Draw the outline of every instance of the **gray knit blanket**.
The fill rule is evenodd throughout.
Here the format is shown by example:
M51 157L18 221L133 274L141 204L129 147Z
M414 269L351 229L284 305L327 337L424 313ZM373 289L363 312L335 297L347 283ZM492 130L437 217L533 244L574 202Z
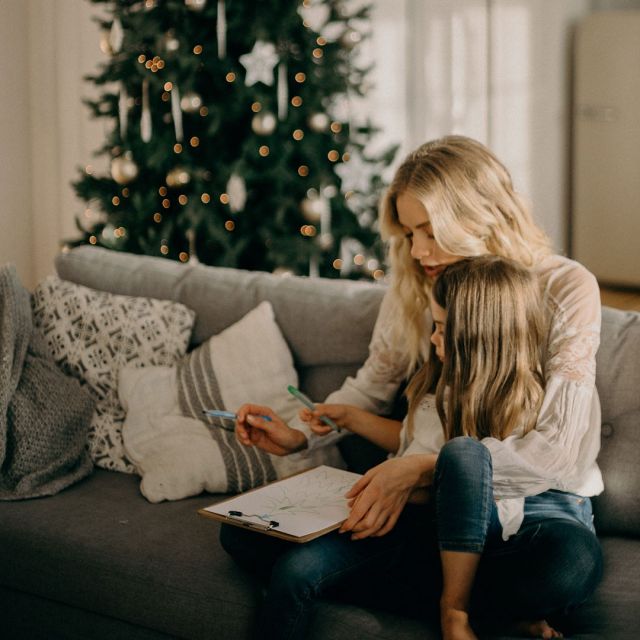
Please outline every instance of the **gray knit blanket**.
M92 472L92 462L86 448L87 433L94 408L94 401L77 381L65 375L45 355L32 331L32 318L29 292L21 286L13 265L0 266L0 500L13 500L53 495Z

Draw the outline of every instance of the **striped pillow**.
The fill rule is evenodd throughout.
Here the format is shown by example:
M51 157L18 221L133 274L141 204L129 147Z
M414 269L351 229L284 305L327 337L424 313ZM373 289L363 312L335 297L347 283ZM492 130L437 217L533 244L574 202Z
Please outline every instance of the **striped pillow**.
M187 354L176 367L150 367L143 369L123 369L120 373L119 396L127 411L123 432L125 450L142 475L141 491L150 501L173 500L197 494L203 491L238 493L281 477L324 463L342 466L336 447L324 447L311 454L296 454L284 457L273 456L257 449L244 447L236 441L232 422L203 416L203 409L223 409L234 411L245 402L268 405L287 422L298 413L299 404L287 391L288 384L297 385L298 378L289 349L275 320L271 303L263 302L236 323Z

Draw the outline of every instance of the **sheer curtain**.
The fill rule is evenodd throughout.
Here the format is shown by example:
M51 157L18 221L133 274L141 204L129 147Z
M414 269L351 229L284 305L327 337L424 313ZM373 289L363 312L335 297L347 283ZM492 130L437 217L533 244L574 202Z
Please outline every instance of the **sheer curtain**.
M460 133L476 138L490 146L509 168L518 189L532 201L536 218L550 235L557 250L562 252L566 249L569 205L569 167L571 132L571 52L573 33L577 21L593 9L590 0L408 0L403 2L377 0L374 8L373 34L368 46L376 66L372 97L365 107L383 129L381 140L399 142L402 148L397 160L423 141L449 133Z

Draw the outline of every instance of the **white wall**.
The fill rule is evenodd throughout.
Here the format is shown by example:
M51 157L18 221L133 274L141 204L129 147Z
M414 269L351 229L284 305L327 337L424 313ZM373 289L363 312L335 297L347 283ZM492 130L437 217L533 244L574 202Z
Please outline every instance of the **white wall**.
M518 188L533 201L536 216L561 251L566 249L570 183L570 83L572 31L578 19L596 9L640 8L639 0L407 0L374 0L373 33L364 53L375 58L374 88L367 103L355 105L359 111L369 113L384 130L377 143L400 142L399 158L426 139L452 132L469 134L490 145L510 169ZM92 121L81 100L95 90L81 78L94 71L100 59L98 26L90 19L100 9L86 0L0 0L0 262L13 261L28 287L53 270L53 259L62 242L75 234L75 218L86 206L75 198L71 185L78 167L92 164L100 170L105 164L91 156L102 143L107 123Z
M0 0L0 263L10 262L16 265L19 275L26 287L31 285L33 274L31 255L32 226L31 209L29 98L28 74L29 70L28 21L28 5L18 0Z

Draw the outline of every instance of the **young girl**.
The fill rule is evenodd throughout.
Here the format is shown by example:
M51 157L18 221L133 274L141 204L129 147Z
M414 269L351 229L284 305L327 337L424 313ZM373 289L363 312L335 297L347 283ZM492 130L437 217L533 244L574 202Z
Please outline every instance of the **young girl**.
M536 496L555 490L558 504L551 508L543 503L537 506L551 515L563 514L579 508L588 513L589 500L568 495L591 496L602 491L602 480L596 461L599 445L599 404L595 386L595 355L599 342L600 316L599 292L595 279L581 265L551 253L546 237L534 224L526 206L514 190L507 170L486 147L468 138L451 136L425 144L409 156L398 170L381 206L381 227L389 245L392 279L379 316L370 347L370 356L358 373L328 398L326 402L352 405L381 415L387 412L403 379L429 358L430 289L446 266L469 256L488 254L511 258L534 272L540 289L546 330L542 351L545 387L535 426L525 435L483 439L481 453L489 452L483 463L492 465L494 493L502 496L501 519L510 547L501 557L508 560L492 574L497 577L492 594L505 587L503 614L514 619L577 603L594 589L601 555L593 534L569 549L562 525L536 534L519 526L524 519L526 502L536 505ZM413 488L428 484L435 467L435 454L396 457L370 470L350 494L357 499L342 529L366 544L399 537L395 532L403 527L401 513ZM238 439L280 454L334 442L336 436L318 423L297 423L288 428L263 431L259 419L247 418L251 410L242 410L237 425ZM350 417L351 427L391 451L399 431L390 420L376 428L356 428ZM483 582L483 557L476 582ZM450 448L448 443L440 453L440 460ZM583 571L563 573L565 567Z

